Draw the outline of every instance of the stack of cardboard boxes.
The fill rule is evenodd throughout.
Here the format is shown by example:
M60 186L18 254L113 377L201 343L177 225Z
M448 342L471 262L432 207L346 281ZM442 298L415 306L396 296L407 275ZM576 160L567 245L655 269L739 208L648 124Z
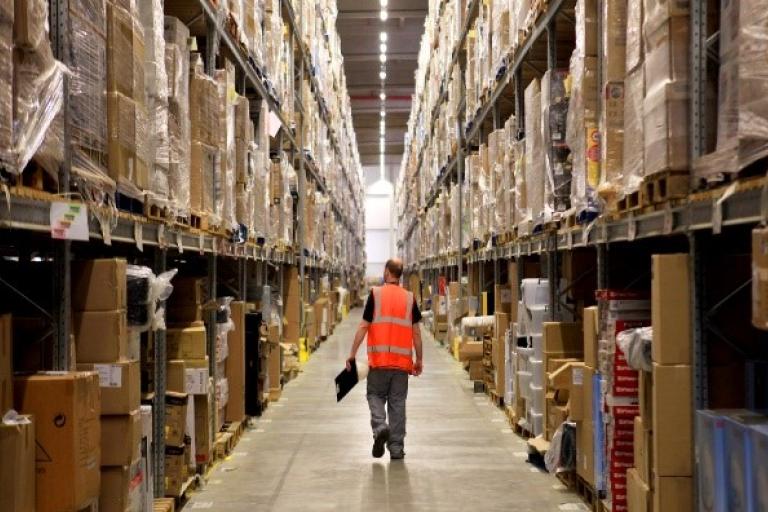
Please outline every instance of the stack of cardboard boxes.
M693 440L692 337L690 322L680 320L690 318L690 284L689 255L685 254L653 255L652 306L653 340L652 345L653 367L651 389L651 425L644 424L648 417L643 417L643 430L651 429L651 462L644 461L640 467L650 466L652 481L648 480L653 496L653 510L693 510Z
M193 411L194 425L202 428L186 429L193 435L194 445L195 463L203 464L211 461L213 417L215 410L209 368L209 356L207 352L207 334L203 319L203 305L206 296L205 279L190 277L178 277L173 281L174 291L167 304L167 320L169 327L166 332L167 372L167 392L181 394L188 397L191 406L188 410Z
M190 196L190 207L193 211L213 216L218 215L215 203L216 185L220 171L220 160L218 147L219 107L219 96L216 82L204 72L202 61L197 55L193 61L189 76L189 105L190 109L191 149L190 180L189 184Z
M165 398L165 458L164 462L165 472L164 492L165 496L178 497L182 495L184 486L187 480L191 458L191 439L187 434L189 394L167 391Z
M568 404L570 392L569 382L574 363L580 363L583 359L583 345L582 324L576 323L554 322L545 322L543 326L543 339L544 351L542 364L546 372L545 382L539 381L540 377L535 371L532 381L537 387L542 386L545 392L544 419L544 435L547 440L551 440L555 432L568 416Z
M634 417L639 414L638 402L640 389L638 372L630 367L623 353L616 343L616 335L625 330L650 325L649 302L644 294L617 290L599 290L598 294L599 310L599 332L598 365L602 382L599 401L602 420L593 422L595 430L596 462L598 474L597 489L607 489L615 506L627 511L627 470L634 465ZM597 440L603 427L605 431L604 439Z
M168 124L169 146L169 197L180 216L188 217L190 206L190 161L191 135L189 95L189 76L190 62L188 45L189 31L185 24L177 18L166 16L164 20L165 54L165 64L168 81L168 103L169 109Z
M121 191L139 193L138 199L143 199L143 191L149 189L149 172L148 168L149 146L143 138L148 131L149 119L146 108L145 79L145 46L143 29L138 19L138 11L134 6L107 1L107 124L109 161L108 168L110 177L116 181ZM129 11L123 7L132 7Z
M229 385L229 398L226 408L226 422L242 421L245 419L245 378L246 374L245 357L245 316L247 305L240 301L233 301L230 305L233 328L228 335L229 353L226 363L226 374ZM196 396L195 410L197 415L199 408Z
M102 454L102 423L100 419L100 376L94 372L52 372L14 378L14 408L23 414L31 415L35 422L34 434L35 444L35 510L39 512L51 512L65 510L79 510L91 506L96 506L99 500L101 476L100 465L118 455L116 451L125 450L124 455L133 454L128 446L132 440L124 431L112 433L121 437L109 438L109 443L116 446L114 452L110 449L105 460ZM119 490L116 496L128 496L128 485L123 489ZM26 450L22 444L18 449ZM28 472L23 465L19 468ZM24 438L23 443L28 442L28 438Z
M594 306L584 309L583 320L583 338L584 364L581 370L577 369L573 370L570 394L571 399L569 413L571 421L576 422L577 451L576 469L578 476L582 478L595 489L597 483L595 463L595 432L594 397L595 379L600 379L597 371L598 365L598 308Z
M12 512L25 512L35 510L35 459L35 419L30 416L21 416L6 422L0 419L0 460L10 462L0 465L0 509ZM14 407L12 368L12 317L7 315L0 315L0 416L5 416L6 412Z
M73 266L72 303L75 312L73 330L75 335L78 370L96 372L101 390L100 410L102 439L101 452L101 510L123 510L130 505L141 502L141 483L143 476L140 461L140 450L142 433L140 410L140 371L138 338L130 333L127 324L127 262L121 259L100 259L76 262Z

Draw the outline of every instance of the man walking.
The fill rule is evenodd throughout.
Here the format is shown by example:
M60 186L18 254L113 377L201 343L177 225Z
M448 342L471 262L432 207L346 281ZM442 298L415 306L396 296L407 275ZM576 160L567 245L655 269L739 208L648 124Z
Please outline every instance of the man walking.
M372 455L377 458L383 457L385 445L390 452L391 460L404 459L404 439L406 432L406 403L409 375L419 376L423 371L422 346L419 325L421 315L412 293L400 287L399 283L403 270L403 263L398 259L389 259L385 266L383 286L373 288L368 298L361 323L356 334L346 368L351 368L350 361L354 360L360 345L367 335L368 362L370 370L367 379L367 399L369 404L374 440ZM412 357L415 349L415 363Z

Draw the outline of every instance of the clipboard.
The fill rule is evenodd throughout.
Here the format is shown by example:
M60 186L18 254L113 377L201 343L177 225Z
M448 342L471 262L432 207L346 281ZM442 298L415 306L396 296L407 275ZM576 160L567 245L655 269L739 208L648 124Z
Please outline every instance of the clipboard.
M359 382L356 360L351 360L351 369L348 371L345 367L335 378L337 402L341 401L354 387Z

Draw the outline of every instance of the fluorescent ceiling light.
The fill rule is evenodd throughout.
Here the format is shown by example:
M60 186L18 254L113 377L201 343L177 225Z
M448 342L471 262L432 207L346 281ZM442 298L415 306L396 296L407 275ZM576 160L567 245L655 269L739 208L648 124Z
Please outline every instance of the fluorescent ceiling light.
M381 110L380 115L380 117L384 118L385 116L386 118L386 112L385 110Z
M380 31L380 42L385 43L383 42L387 42L388 36L387 32L382 31L381 33Z
M383 92L380 93L380 98L382 101L386 100L386 94Z
M380 13L380 17L381 21L386 21L388 18L388 14L386 10L387 9L382 9Z
M381 63L386 63L387 59L386 54L382 54L384 53L380 54L379 59Z
M380 71L380 72L379 76L381 80L385 80L387 75L385 71Z
M386 8L388 4L388 0L380 0L380 4L382 8L382 9Z
M383 55L384 54L387 52L387 44L385 43L380 43L380 51Z

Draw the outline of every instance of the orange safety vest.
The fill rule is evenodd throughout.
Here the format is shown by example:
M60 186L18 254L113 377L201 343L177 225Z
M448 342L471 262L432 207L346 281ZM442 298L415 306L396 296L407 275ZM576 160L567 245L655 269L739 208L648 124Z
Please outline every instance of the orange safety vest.
M412 354L413 350L413 330L412 315L414 300L413 294L397 285L388 284L381 287L373 287L374 309L373 319L369 327L367 338L368 361L371 368L386 368L399 369L412 374L413 368Z

